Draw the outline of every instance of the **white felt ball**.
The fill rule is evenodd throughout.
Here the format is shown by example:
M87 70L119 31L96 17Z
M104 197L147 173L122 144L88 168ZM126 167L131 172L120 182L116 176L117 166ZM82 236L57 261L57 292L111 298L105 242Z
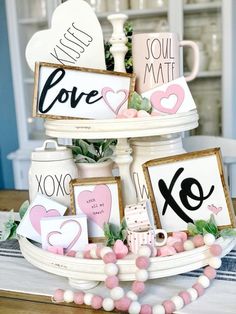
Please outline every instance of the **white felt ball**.
M185 251L189 251L194 249L195 248L194 244L191 240L188 240L184 241L184 245L183 243L184 249Z
M179 310L183 308L184 307L184 303L183 299L179 296L175 296L171 298L171 300L175 305L176 310Z
M132 301L130 305L128 311L129 314L139 314L140 310L141 310L141 306L139 302L135 301Z
M93 299L94 294L90 293L85 293L84 298L84 303L85 305L89 305L90 306L92 302L92 297Z
M190 288L186 290L189 294L191 299L191 302L195 301L198 297L198 293L196 289L192 288Z
M101 258L103 258L105 254L106 254L114 251L109 247L103 247L100 252Z
M124 290L120 287L116 287L110 290L110 295L113 300L118 300L124 297Z
M215 239L214 235L213 235L209 233L207 234L205 234L203 240L204 238L204 241L205 245L210 246L213 244L214 244L215 240Z
M104 266L104 271L107 276L113 276L117 275L119 270L117 265L113 263L109 263Z
M76 253L75 257L78 258L83 258L84 256L82 255L84 255L83 251L80 251L76 252Z
M165 309L162 305L156 304L158 305L154 305L152 309L152 313L155 314L165 314Z
M133 291L128 291L126 295L129 299L133 301L137 301L138 299L137 293L136 295Z
M65 290L64 293L64 300L66 303L70 303L73 302L74 298L74 294L72 290Z
M199 282L204 288L208 288L210 285L210 281L208 277L204 275L202 275L198 278L197 282L198 280L198 284Z
M106 311L113 311L115 306L114 305L114 301L110 298L104 298L102 305L103 309Z
M136 271L135 276L136 280L139 281L145 282L148 278L149 277L148 272L148 271L144 269L140 269Z
M96 253L96 249L98 248L95 247L90 250L90 255L93 259L97 259L98 257Z
M141 246L138 251L138 255L140 256L144 256L149 257L151 256L152 252L151 248L147 246Z
M209 260L209 266L214 267L212 268L217 269L221 267L222 262L220 258L218 257L211 257Z

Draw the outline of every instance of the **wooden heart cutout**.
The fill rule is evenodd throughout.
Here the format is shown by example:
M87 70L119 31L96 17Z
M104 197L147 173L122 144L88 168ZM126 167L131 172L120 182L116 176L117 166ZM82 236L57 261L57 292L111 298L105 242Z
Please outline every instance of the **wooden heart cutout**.
M52 15L51 29L40 31L35 33L30 40L26 48L26 59L31 70L34 71L35 62L39 62L41 61L66 65L85 67L101 69L106 69L102 29L100 24L94 12L87 2L81 0L68 0L57 7Z
M59 212L55 209L53 209L47 210L44 206L40 205L35 205L30 209L29 216L30 221L32 226L35 230L37 233L41 235L41 230L40 221L42 218L55 217L61 216Z
M80 192L77 198L77 200L80 210L87 216L89 220L94 222L95 223L102 229L104 224L109 222L111 211L112 201L112 197L111 192L108 186L106 185L97 185L92 192L87 190Z
M82 228L79 222L75 220L71 219L64 221L60 226L60 231L53 231L48 234L47 239L48 244L52 246L57 246L61 245L62 247L62 243L66 246L64 251L68 252L72 250L72 249L79 239L82 231ZM74 222L78 226L77 230L70 229L68 233L68 228L64 228L65 226L70 224L74 224Z
M129 90L121 89L115 92L112 88L108 87L104 87L101 92L102 95L105 103L110 110L117 115L123 104L127 101L129 92L127 91Z
M169 114L173 114L177 113L184 100L185 94L184 90L180 85L174 84L169 86L166 90L167 91L155 91L151 96L150 100L152 104L153 107L160 112Z

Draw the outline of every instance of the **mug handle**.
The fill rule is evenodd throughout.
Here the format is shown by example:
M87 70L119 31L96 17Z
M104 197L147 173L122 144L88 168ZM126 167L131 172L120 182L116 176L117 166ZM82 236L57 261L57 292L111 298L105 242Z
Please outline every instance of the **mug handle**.
M199 48L197 44L195 42L187 40L182 40L179 45L181 46L179 47L185 47L183 46L191 47L193 51L194 55L194 61L192 71L189 75L185 77L186 81L192 81L197 75L199 71Z
M166 244L168 235L167 236L167 232L163 229L155 229L155 237L159 234L165 235L164 236L163 240L159 241L155 240L155 245L158 246L162 246Z

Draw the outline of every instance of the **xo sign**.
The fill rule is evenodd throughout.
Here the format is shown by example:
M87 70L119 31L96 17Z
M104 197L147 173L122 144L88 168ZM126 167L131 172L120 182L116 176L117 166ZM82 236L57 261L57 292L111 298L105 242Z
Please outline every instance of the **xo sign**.
M181 166L175 173L170 183L169 188L166 184L162 178L158 182L158 186L161 193L165 201L162 211L162 215L164 216L167 210L168 205L185 223L193 222L193 220L183 211L182 207L184 207L190 211L196 211L202 206L203 202L211 196L215 188L213 184L205 195L202 187L200 183L197 179L190 177L183 180L180 184L179 198L182 204L178 204L174 197L173 198L172 192L177 181L180 177L184 170ZM195 206L189 203L189 199L194 200L196 204ZM193 186L195 186L197 190L197 194L193 192Z

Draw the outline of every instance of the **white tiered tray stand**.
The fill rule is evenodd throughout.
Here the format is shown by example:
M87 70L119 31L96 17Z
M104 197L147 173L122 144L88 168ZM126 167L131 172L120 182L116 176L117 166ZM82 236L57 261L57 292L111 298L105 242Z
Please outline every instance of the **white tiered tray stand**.
M86 259L62 256L45 251L31 243L30 241L23 237L19 237L19 242L22 253L26 259L35 266L45 271L62 276L67 277L71 286L80 289L89 289L96 286L101 281L105 281L106 276L104 273L104 262L101 260ZM153 257L150 259L149 276L150 279L166 277L188 272L208 265L208 260L211 255L207 246L203 246L192 250L166 257ZM134 255L130 254L124 259L118 260L117 264L119 265L119 279L122 281L134 281L136 268ZM220 244L223 250L222 257L229 253L236 244L236 240L231 238L226 239L220 238L215 242Z

